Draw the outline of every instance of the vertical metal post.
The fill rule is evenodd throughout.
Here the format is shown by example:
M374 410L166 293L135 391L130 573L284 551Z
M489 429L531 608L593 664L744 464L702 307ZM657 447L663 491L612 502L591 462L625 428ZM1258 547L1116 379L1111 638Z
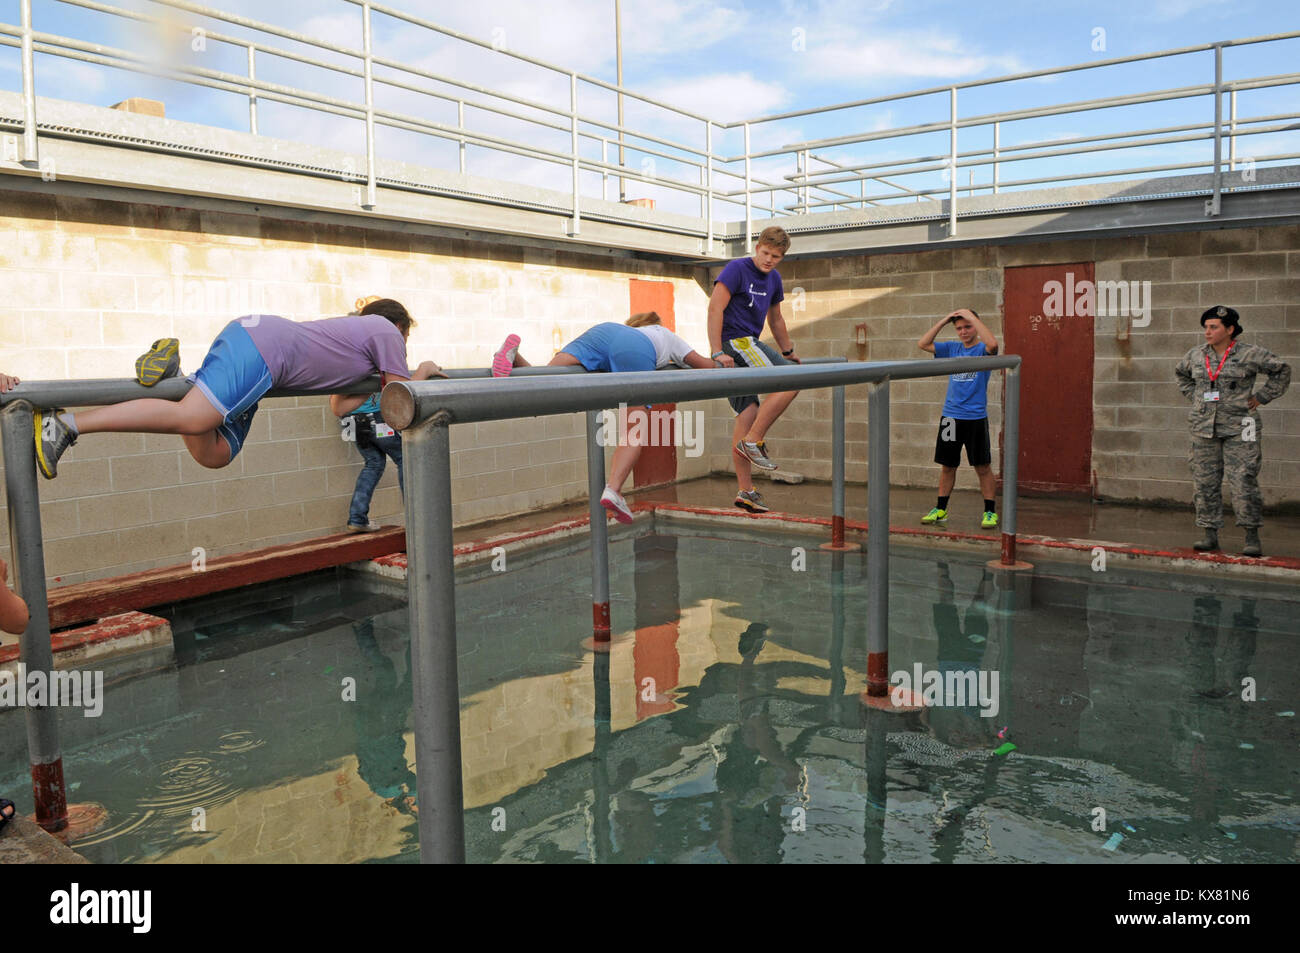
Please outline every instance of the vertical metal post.
M714 199L713 195L712 134L712 122L706 120L706 131L705 144L707 172L706 177L706 240L705 253L711 253L714 239L714 222L713 215Z
M747 121L743 127L745 199L745 234L743 243L745 250L749 250L752 237L751 184L750 133L750 125Z
M808 179L810 172L810 162L808 150L804 149L800 153L798 161L798 169L802 173L801 180L800 203L801 201L801 213L807 214L809 198Z
M954 85L950 90L950 148L949 171L949 200L950 204L948 230L948 237L955 237L957 230L957 161L958 143L957 116L957 89Z
M1017 489L1019 445L1020 401L1020 367L1006 369L1004 407L1003 488L1003 500L1001 564L1012 565L1016 563L1016 539Z
M31 18L31 0L21 0L20 7L21 41L21 62L24 112L24 143L23 162L28 163L37 163L39 159L37 138L34 78L33 45Z
M609 175L608 170L603 168L602 171L602 179L601 196L603 201L608 201L608 191ZM601 136L601 159L602 165L608 164L608 149L609 141L605 138Z
M575 236L579 234L581 222L579 202L580 176L578 107L577 102L577 72L570 72L570 104L572 171L572 216L569 234ZM620 167L622 161L620 156Z
M466 173L467 167L467 144L466 140L463 136L459 138L458 150L459 156L459 170L462 175ZM457 114L457 125L459 130L463 131L465 127L464 112L464 100L458 100L457 105L458 109Z
M993 135L993 186L992 188L993 194L998 194L999 188L999 170L1000 148L1000 123L995 121Z
M868 630L867 695L881 697L888 694L889 550L890 381L869 384L868 537L867 567L868 573Z
M1222 172L1222 45L1217 43L1214 47L1214 67L1215 71L1214 98L1215 123L1214 128L1214 158L1213 191L1212 199L1206 205L1206 215L1218 216L1221 210Z
M619 162L620 172L625 166L624 133L624 103L622 91L623 80L621 42L621 15L620 0L615 0L616 77L616 84L619 89L617 96L617 115L619 146ZM626 202L625 180L621 174L619 180L619 202ZM576 114L576 101L573 109Z
M54 672L45 573L45 565L33 436L33 407L24 400L8 404L0 414L0 438L3 442L10 543L12 562L11 584L28 605L29 624L20 637L20 662L28 672ZM56 708L46 705L26 707L26 720L30 763L37 823L47 831L60 831L68 825L68 815Z
M1237 118L1237 92L1234 88L1230 93L1229 147L1229 170L1234 172L1236 164L1236 140Z
M250 84L248 97L249 101L249 118L250 134L258 135L257 106L257 98L256 89ZM248 76L250 80L256 80L255 53L255 46L250 43L247 47L247 58Z
M600 502L605 484L605 464L604 449L601 443L601 412L590 411L586 413L587 427L587 443L592 570L593 634L597 642L609 641L611 630L609 579L608 531L606 513Z
M419 813L420 854L422 863L463 863L465 859L455 599L455 582L448 422L435 418L402 432L408 572L408 606L413 676L413 708Z
M368 2L362 4L363 19L364 78L367 169L367 194L365 208L374 208L376 204L375 147L375 131L373 97L371 8Z
M842 386L832 387L832 434L833 438L832 459L832 546L843 547L845 543L845 437L846 415L846 389Z

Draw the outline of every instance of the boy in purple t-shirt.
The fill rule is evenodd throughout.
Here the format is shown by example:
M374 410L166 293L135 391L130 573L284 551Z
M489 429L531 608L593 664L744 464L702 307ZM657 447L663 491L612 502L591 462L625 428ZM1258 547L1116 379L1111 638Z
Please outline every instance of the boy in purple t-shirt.
M790 246L790 239L782 228L771 225L760 234L753 257L734 260L724 267L714 284L708 310L708 330L712 358L723 366L765 367L799 363L779 305L784 296L781 276L775 269ZM732 458L739 485L735 505L754 514L769 511L752 482L752 465L767 470L778 469L766 453L765 434L797 395L798 390L767 395L760 404L757 394L727 398L737 415L732 441ZM781 353L759 340L766 322L770 326Z
M274 315L250 315L228 323L210 349L199 371L190 378L195 385L182 400L138 399L76 413L38 410L34 416L37 464L44 477L55 478L59 459L81 434L107 432L180 434L198 464L213 469L227 466L241 450L261 397L272 388L337 391L378 372L383 383L395 380L424 380L441 372L436 364L426 360L412 374L407 367L406 341L412 321L404 306L392 299L381 299L366 306L360 315L297 323ZM137 380L148 387L179 372L176 339L161 339L137 363Z

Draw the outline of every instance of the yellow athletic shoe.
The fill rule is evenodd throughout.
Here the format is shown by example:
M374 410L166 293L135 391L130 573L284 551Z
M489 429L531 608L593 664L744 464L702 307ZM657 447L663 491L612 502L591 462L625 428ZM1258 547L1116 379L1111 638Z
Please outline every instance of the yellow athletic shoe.
M995 512L985 511L982 518L981 527L987 529L992 529L998 527L998 517Z
M931 509L921 520L923 524L946 523L948 514L947 509L940 509L936 507Z
M138 358L135 366L137 382L146 387L152 387L160 381L178 375L180 366L179 355L179 340L174 338L156 340L147 352Z

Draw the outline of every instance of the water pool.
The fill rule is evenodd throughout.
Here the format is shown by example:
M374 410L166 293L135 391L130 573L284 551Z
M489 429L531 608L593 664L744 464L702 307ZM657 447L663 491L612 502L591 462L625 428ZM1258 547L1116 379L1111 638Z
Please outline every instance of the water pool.
M461 570L457 594L467 855L473 862L1131 862L1136 859L1205 862L1294 861L1300 830L1296 717L1300 680L1294 587L1039 564L1030 608L1013 608L981 556L903 547L891 548L891 670L998 673L996 699L911 713L877 712L858 703L865 670L865 554L831 555L804 538L699 528L618 536L611 542L612 650L590 652L589 556L580 542L510 555L506 573L484 565ZM70 801L97 801L109 812L106 826L76 847L95 862L412 862L418 859L409 651L403 588L342 569L155 611L174 620L176 651L106 664L104 714L95 720L65 711L60 720ZM22 712L0 711L0 791L31 810ZM1255 701L1242 700L1243 679L1254 679Z

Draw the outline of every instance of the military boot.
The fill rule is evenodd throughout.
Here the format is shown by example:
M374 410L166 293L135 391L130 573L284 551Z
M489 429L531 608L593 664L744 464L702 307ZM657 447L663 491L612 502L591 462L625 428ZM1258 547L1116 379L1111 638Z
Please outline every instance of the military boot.
M1205 528L1205 533L1204 538L1193 544L1194 549L1200 551L1213 551L1219 549L1219 544L1217 532L1216 528Z
M1262 549L1259 534L1258 527L1245 527L1245 544L1242 551L1244 555L1255 557L1262 556Z

